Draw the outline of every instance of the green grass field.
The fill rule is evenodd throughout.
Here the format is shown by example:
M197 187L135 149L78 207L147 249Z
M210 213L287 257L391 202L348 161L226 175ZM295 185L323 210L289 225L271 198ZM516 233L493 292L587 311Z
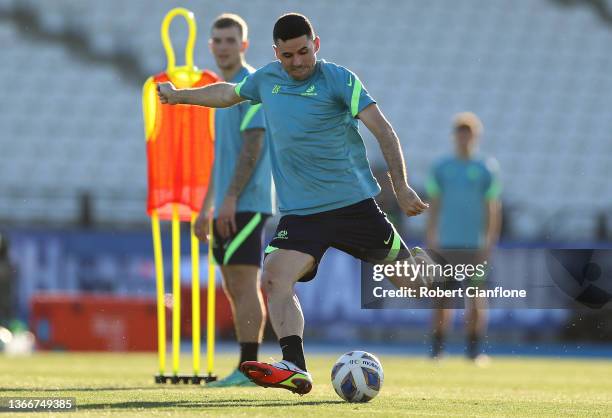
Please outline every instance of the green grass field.
M412 416L573 416L579 417L612 416L612 361L596 360L565 360L537 358L495 358L487 368L479 368L460 358L449 358L437 364L421 358L380 356L386 375L380 395L368 404L350 404L340 400L331 387L329 375L335 356L309 356L309 367L315 379L314 391L301 397L279 389L247 388L216 389L190 386L155 385L152 378L156 365L156 355L142 354L82 354L50 353L21 358L0 357L0 396L76 397L78 410L70 415L87 416L216 416L273 417L374 416L379 417ZM217 356L217 371L221 376L230 371L236 356ZM190 365L190 358L184 357L184 366Z

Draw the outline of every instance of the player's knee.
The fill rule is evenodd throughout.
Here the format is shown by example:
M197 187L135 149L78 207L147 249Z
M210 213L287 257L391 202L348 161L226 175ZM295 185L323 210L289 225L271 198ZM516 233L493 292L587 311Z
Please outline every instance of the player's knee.
M233 300L235 300L241 296L243 287L240 284L237 280L233 280L231 279L225 278L223 282L224 286L225 293Z
M257 270L245 269L240 269L233 267L231 268L233 269L225 268L223 272L223 284L225 292L227 295L235 300L246 297L257 297L258 281L258 277Z
M267 273L263 272L265 273L262 276L262 288L265 293L269 295L275 291L276 289L274 277L272 274Z
M273 273L275 272L268 272L264 271L262 278L262 287L264 291L268 296L273 295L278 295L286 293L292 293L292 283L288 280L283 280L283 276Z

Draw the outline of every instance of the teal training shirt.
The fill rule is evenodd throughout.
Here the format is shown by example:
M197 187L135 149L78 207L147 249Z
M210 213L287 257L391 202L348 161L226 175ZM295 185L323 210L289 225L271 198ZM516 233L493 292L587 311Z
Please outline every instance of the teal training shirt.
M232 107L217 109L215 113L215 144L214 181L215 217L219 216L218 211L222 204L235 173L239 155L244 141L242 134L245 130L259 128L266 129L264 114L260 104L252 105L245 101ZM238 197L236 212L259 212L267 214L272 214L271 178L270 159L268 151L269 143L269 138L266 131L263 147L257 164L249 180ZM249 68L242 67L230 82L237 82L243 79L253 71Z
M310 78L301 81L295 80L288 75L279 61L270 63L244 79L236 87L236 94L255 103L262 103L270 133L270 146L272 171L276 189L279 209L283 215L289 214L306 215L344 207L374 196L380 192L380 188L372 173L367 159L365 146L358 130L357 114L374 102L354 73L342 67L322 60L317 62L314 72Z
M489 158L485 159L480 157L468 160L460 159L456 157L449 157L441 160L435 164L425 186L430 197L438 197L440 201L440 209L438 227L438 240L441 248L463 248L468 249L481 248L484 242L485 223L486 219L485 205L488 200L499 198L501 190L498 174L499 168L496 160Z

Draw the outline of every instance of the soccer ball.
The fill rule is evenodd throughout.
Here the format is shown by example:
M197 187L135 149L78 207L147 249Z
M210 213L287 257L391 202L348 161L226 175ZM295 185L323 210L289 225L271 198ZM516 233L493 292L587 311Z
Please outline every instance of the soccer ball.
M332 384L337 394L343 399L349 402L367 402L374 398L379 392L382 386L384 378L383 369L379 360L372 354L362 351L352 351L343 355L337 360L332 369L331 376Z

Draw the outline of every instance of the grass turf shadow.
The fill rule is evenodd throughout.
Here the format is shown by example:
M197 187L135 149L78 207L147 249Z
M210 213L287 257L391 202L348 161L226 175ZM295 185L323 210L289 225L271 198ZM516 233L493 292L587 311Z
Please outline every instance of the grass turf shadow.
M122 402L106 404L97 404L77 405L77 410L124 409L153 408L157 409L170 408L204 409L211 408L225 408L231 405L242 404L241 406L254 407L267 407L308 406L327 405L342 404L347 403L340 400L328 401L310 401L302 402L298 401L294 402L290 402L282 400L276 401L264 401L253 399L232 399L230 400L216 400L209 402L171 401L166 402L156 401L138 401Z
M153 386L141 386L139 387L87 387L49 388L22 388L0 387L0 392L68 392L83 392L106 391L115 391L138 390L146 390L159 389L159 387Z

